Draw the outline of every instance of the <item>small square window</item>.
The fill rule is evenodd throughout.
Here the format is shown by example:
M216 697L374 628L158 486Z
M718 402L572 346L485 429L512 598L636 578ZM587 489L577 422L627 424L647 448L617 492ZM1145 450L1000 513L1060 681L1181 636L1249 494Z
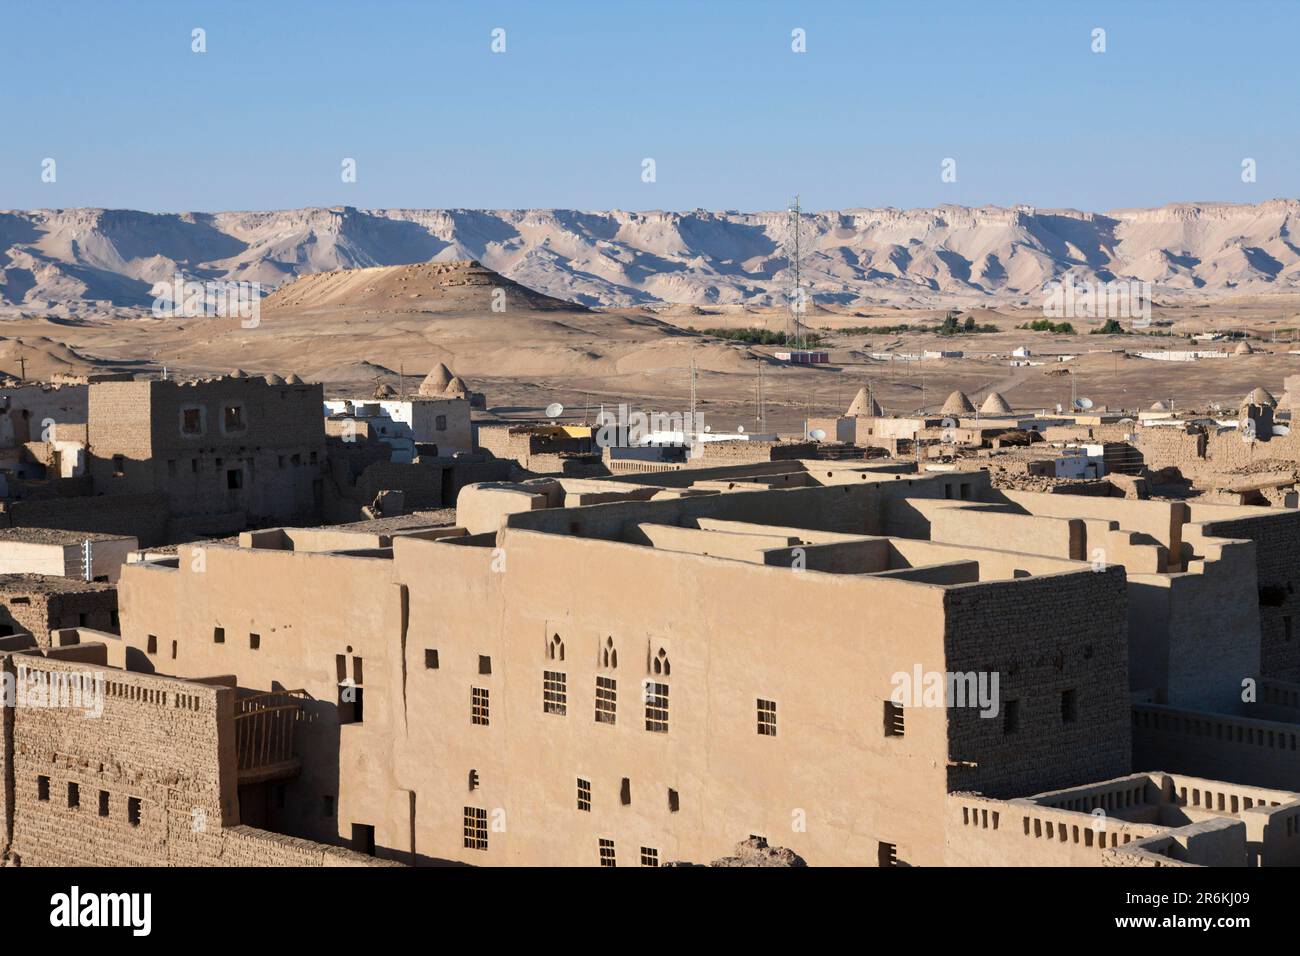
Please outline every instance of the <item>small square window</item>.
M439 669L439 664L438 649L425 649L425 665L426 669Z
M100 790L98 793L98 815L102 817L109 817L110 809L110 795L108 791Z
M214 643L221 644L225 643L225 631L223 627L214 627L213 635Z
M599 839L599 858L600 866L605 867L616 867L615 845L613 840L605 839Z
M202 433L202 416L201 409L197 408L188 408L183 410L182 415L182 433L188 435L197 435Z
M435 427L437 431L445 431L447 427L447 419L446 415L437 415L435 421Z
M238 490L243 488L243 474L242 469L228 469L226 474L227 488L230 490Z
M223 413L224 428L227 432L244 430L245 426L243 414L243 407L239 405L224 406Z
M577 778L577 809L580 811L590 812L592 795L591 786L590 782L581 778Z
M67 806L70 808L78 808L80 804L79 789L79 784L74 782L69 782L67 788Z
M480 655L479 658L479 667L478 671L480 675L490 675L492 672L490 656Z
M37 777L38 791L38 801L48 801L50 798L50 777L42 775Z
M121 477L125 475L125 459L123 455L114 455L112 459L113 477Z
M147 647L146 649L148 654L152 655L157 653L158 641L157 636L150 633L147 637Z
M668 791L668 805L670 812L678 812L680 804L678 790L670 788Z
M878 867L893 867L897 866L897 845L884 842L878 842Z
M657 848L643 847L640 850L641 865L644 867L659 867Z
M141 819L141 799L137 797L129 797L127 803L128 822L133 826L139 826Z
M249 633L249 641L250 649L255 650L260 649L260 633Z

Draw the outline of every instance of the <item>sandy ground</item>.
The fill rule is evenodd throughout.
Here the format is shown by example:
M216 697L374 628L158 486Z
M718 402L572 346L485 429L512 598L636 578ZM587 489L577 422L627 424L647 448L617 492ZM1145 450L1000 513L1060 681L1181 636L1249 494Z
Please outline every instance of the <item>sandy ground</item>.
M714 429L743 428L801 434L805 417L841 413L861 386L868 385L889 414L938 409L949 392L960 387L978 403L991 390L999 390L1016 410L1049 409L1084 395L1100 407L1136 409L1172 399L1180 407L1234 406L1247 391L1260 384L1281 396L1285 376L1300 372L1300 341L1300 296L1281 295L1154 309L1152 334L1087 335L1100 321L1073 320L1080 334L1062 336L1016 328L1042 316L1038 309L964 312L999 331L952 336L875 332L887 325L938 323L943 312L887 308L871 311L817 309L805 318L832 356L830 366L797 369L773 359L774 347L742 345L698 333L707 328L786 328L785 314L773 309L679 307L565 311L552 300L533 299L501 277L462 277L443 269L437 276L380 276L381 282L333 282L342 292L284 295L292 286L265 301L257 327L244 329L238 319L23 318L0 322L0 370L17 377L22 358L28 380L103 370L187 376L221 374L239 367L252 374L293 373L325 383L327 394L368 394L379 381L412 393L426 372L439 360L487 395L489 408L499 418L534 418L552 401L566 405L565 419L591 418L601 406L624 404L666 412L688 410L694 362L697 408ZM1234 343L1194 344L1182 335L1213 330L1247 334L1257 353L1185 363L1155 362L1122 353L1220 347L1231 352ZM882 362L870 358L870 352L919 352L926 349L963 350L963 359ZM1024 345L1045 365L1012 368L1007 356ZM507 309L493 313L490 294L505 282ZM757 412L760 370L765 397L763 421ZM1079 356L1062 364L1056 355Z

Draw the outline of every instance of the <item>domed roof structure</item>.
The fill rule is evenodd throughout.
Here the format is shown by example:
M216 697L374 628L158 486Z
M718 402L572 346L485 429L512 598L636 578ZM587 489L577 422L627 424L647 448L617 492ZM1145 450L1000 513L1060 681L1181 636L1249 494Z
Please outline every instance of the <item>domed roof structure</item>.
M1247 341L1243 341L1238 344L1234 350L1234 354L1251 354L1255 352L1255 350Z
M941 408L941 413L947 415L973 414L975 409L969 397L963 392L959 390L951 393Z
M848 408L846 415L850 417L883 417L883 411L873 397L869 396L867 390L864 386L858 392Z
M280 375L273 373L265 376L265 382L269 385L276 386L285 384L285 380Z
M1277 399L1265 388L1261 386L1252 390L1243 400L1243 404L1250 404L1273 407L1277 406Z
M981 406L980 410L981 414L990 415L1005 415L1012 414L1012 409L1003 396L999 393L995 391L988 395Z
M303 384L303 380L295 373L291 373L286 379L286 384L291 385Z
M469 393L468 385L458 376L453 376L447 386L444 394L451 396L463 396Z
M1150 411L1161 412L1166 412L1170 411L1168 405L1163 401L1157 401L1150 406Z
M418 390L419 395L428 397L441 395L447 390L448 386L453 380L453 375L444 363L440 362L431 370L421 383Z

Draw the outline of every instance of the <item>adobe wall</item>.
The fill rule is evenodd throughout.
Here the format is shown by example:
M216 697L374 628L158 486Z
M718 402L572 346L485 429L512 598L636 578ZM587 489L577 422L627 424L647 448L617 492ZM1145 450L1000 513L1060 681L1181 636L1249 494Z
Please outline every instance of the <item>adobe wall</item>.
M1162 706L1154 704L1134 704L1133 709L1133 766L1160 766L1172 771L1252 786L1294 791L1300 788L1300 753L1296 749L1300 725Z
M919 663L941 671L941 589L907 583L790 570L661 551L626 544L529 533L510 528L498 534L498 551L400 539L393 542L398 575L413 582L435 579L464 600L448 603L433 589L412 585L406 655L408 730L396 778L416 794L415 830L418 855L493 865L596 865L600 837L615 840L619 865L635 865L640 846L657 848L660 859L712 859L726 852L737 831L771 836L815 864L875 864L879 841L897 844L899 859L920 864L940 861L945 723L943 709L909 711L904 738L885 737L882 706L891 693L890 675ZM661 646L671 661L668 734L647 732L640 689ZM463 806L522 822L491 832L487 851L463 848ZM596 676L617 680L618 708L614 725L594 721ZM573 601L571 582L624 581L618 601ZM566 674L566 714L543 712L543 671ZM470 687L490 691L491 725L474 727L470 719ZM777 702L778 735L756 733L756 698ZM592 810L575 808L576 779L592 783ZM397 806L386 826L404 834L410 818ZM817 606L817 626L806 625L790 608ZM609 638L617 651L617 667L604 668L601 651ZM554 633L564 641L564 661L547 656ZM627 778L630 804L620 802L621 779ZM425 666L429 650L438 651L438 669ZM491 658L491 674L481 673L479 655ZM471 769L477 771L477 789L465 787ZM669 789L678 792L678 810L669 804Z
M303 772L285 785L285 807L272 822L275 829L313 840L336 843L350 840L352 822L381 824L369 809L394 800L390 758L403 686L404 589L393 582L393 562L379 557L341 557L305 551L183 545L176 569L139 563L125 568L120 585L121 620L133 665L191 678L232 673L241 687L257 690L304 689L306 718L295 733L295 748L302 760ZM362 688L363 716L361 723L340 723L339 684L346 679ZM313 547L358 547L372 535L307 532ZM393 855L393 847L409 848L409 837L399 826L377 828L376 841L380 855ZM149 634L156 636L157 654L147 654ZM450 592L441 586L427 589L443 596Z
M1097 817L1090 812L1056 809L1039 806L1028 800L999 801L965 793L955 793L948 797L945 818L946 833L945 866L1107 866L1106 849L1127 847L1140 840L1166 833L1166 828L1151 824L1130 822L1114 817ZM1141 797L1128 792L1127 799L1137 802ZM1132 786L1140 789L1144 784L1136 778Z
M303 521L319 515L325 460L325 437L321 385L269 385L262 379L226 377L202 382L153 381L96 383L90 387L88 468L97 494L136 494L154 492L164 495L171 513L177 517L242 514L252 521ZM201 433L191 434L182 431L182 414L189 408L200 412ZM242 428L227 430L223 409L237 406L241 408ZM121 455L121 475L113 461Z
M198 861L181 844L201 842L195 829L214 829L237 820L234 769L233 707L231 690L106 669L102 666L20 655L5 657L3 666L12 673L101 674L105 680L102 717L86 717L84 710L23 706L13 709L13 839L10 850L25 865L161 865ZM79 806L69 807L69 783L79 786ZM139 800L138 820L131 822L128 800ZM40 777L48 778L48 799L41 799ZM101 812L101 792L107 794L106 812Z
M1244 508L1191 504L1191 520L1200 523L1203 536L1254 541L1255 549L1261 643L1260 654L1260 673L1265 676L1294 681L1300 680L1300 637L1295 626L1300 619L1300 565L1295 558L1300 552L1300 511L1286 509Z
M9 585L0 582L0 628L7 627L32 634L39 646L47 647L51 644L50 632L56 629L74 627L86 627L97 630L116 632L118 628L116 590L110 587L74 591L24 590L21 586Z
M944 592L947 621L944 639L948 669L956 673L999 671L1001 707L997 716L987 718L971 707L949 709L948 746L953 763L948 768L948 789L1004 796L1054 789L1121 775L1129 770L1131 756L1127 690L1126 583L1122 569L1114 567L1098 572L1087 569L1038 577L955 586ZM1009 728L1007 709L1016 700L1016 725ZM1068 715L1062 697L1073 696Z
M12 501L7 503L0 521L7 526L52 529L132 536L144 547L162 544L169 540L169 517L165 497L153 494L117 495L109 503L101 496L66 497Z

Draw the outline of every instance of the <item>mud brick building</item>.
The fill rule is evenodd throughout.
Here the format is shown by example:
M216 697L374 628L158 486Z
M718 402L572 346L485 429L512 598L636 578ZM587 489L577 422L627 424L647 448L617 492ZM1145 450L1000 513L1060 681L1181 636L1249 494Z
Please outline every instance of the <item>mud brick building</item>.
M171 537L225 534L265 522L309 522L321 512L326 468L322 386L276 376L253 379L240 372L216 379L184 382L168 380L94 383L88 390L88 469L96 495L159 495L165 500Z
M266 831L241 823L239 789L243 779L266 779L283 770L269 759L283 755L259 745L271 721L294 722L298 710L240 693L236 687L136 674L109 666L107 641L117 643L112 636L83 630L78 636L101 640L27 653L0 653L0 674L24 695L3 710L0 768L5 783L0 793L0 853L7 865L36 866L84 865L361 866L381 863L371 857Z
M67 628L85 628L114 633L119 631L116 586L102 582L87 582L75 579L33 574L0 574L0 637L25 633L31 635L36 645L43 647L51 646L51 631Z

